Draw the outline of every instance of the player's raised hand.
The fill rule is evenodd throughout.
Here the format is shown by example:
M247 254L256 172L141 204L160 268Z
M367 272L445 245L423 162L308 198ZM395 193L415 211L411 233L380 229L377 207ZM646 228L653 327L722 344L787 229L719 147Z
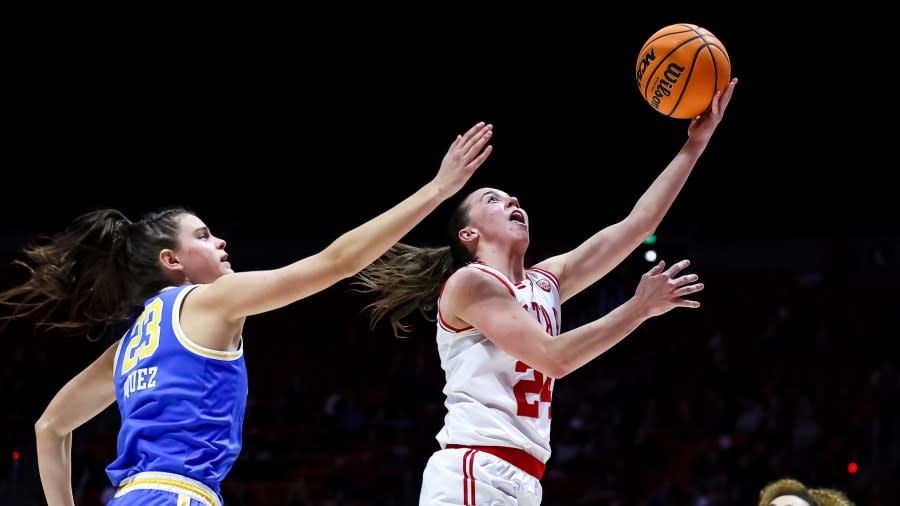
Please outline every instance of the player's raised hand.
M453 194L460 190L468 180L487 158L492 151L492 146L487 144L492 135L493 125L479 122L462 135L458 135L444 157L434 181L444 194L448 196Z
M692 119L688 129L688 134L691 139L698 140L702 142L708 142L722 118L729 103L732 97L734 89L738 81L738 78L732 78L722 93L717 91L708 110L695 118Z
M657 316L665 313L676 307L696 308L700 306L699 302L692 300L684 299L685 296L701 291L704 287L703 283L698 283L698 276L694 274L679 275L679 273L690 265L689 260L682 260L665 270L665 262L661 261L642 276L635 293L635 297L646 311L649 317Z

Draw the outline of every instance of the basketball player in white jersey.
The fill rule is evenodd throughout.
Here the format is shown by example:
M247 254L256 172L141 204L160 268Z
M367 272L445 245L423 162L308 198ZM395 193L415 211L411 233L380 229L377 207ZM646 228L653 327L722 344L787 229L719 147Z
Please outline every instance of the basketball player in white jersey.
M541 478L550 455L551 399L556 380L583 366L622 340L643 322L677 307L699 308L698 302L684 298L703 289L696 274L680 274L690 264L686 259L667 268L662 261L642 276L633 297L601 318L561 333L561 304L600 279L620 263L655 230L681 190L725 112L737 81L733 79L722 93L715 96L710 110L690 122L687 141L623 220L602 229L573 250L525 268L524 260L529 241L528 217L516 198L496 188L481 188L467 195L451 218L449 247L420 248L400 243L357 276L357 290L376 293L372 308L372 326L388 315L396 334L410 329L402 320L416 310L427 313L437 299L437 346L446 378L444 427L436 435L441 448L430 458L423 475L420 505L539 505L542 498Z

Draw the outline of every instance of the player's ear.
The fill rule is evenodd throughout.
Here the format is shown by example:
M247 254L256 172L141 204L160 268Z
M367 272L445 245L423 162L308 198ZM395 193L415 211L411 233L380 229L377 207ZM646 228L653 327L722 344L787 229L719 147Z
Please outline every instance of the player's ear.
M177 256L174 250L166 248L161 250L158 257L160 265L164 270L183 270L183 266Z
M471 227L465 227L459 231L458 236L463 243L467 243L477 239L479 236L478 229Z

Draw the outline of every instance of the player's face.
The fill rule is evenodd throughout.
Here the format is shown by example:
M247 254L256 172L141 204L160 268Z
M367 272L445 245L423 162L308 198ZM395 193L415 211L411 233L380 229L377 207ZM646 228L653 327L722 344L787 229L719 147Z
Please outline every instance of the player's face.
M186 277L193 283L210 283L225 274L233 273L231 265L227 260L228 255L225 251L226 242L222 239L213 236L205 223L196 216L191 214L185 214L180 217L179 245L176 254L179 261L183 266Z
M510 240L528 240L528 217L524 210L519 207L519 201L514 197L500 190L489 188L482 188L469 195L466 200L469 212L469 228L477 232L481 240L497 241Z
M797 496L791 495L784 495L774 499L770 502L769 506L811 506L808 502L801 498Z

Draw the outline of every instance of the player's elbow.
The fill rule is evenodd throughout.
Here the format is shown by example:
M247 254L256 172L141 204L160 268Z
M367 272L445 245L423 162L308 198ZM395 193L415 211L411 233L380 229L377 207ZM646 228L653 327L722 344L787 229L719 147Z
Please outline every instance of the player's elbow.
M634 235L644 238L654 233L662 218L662 214L651 209L643 207L637 207L623 220L622 224Z
M49 436L58 436L59 434L57 429L47 417L42 415L34 424L34 435L38 440L45 439Z
M564 368L556 367L550 367L545 370L543 369L541 370L545 376L556 380L560 379L567 375L570 371Z
M36 440L45 440L49 438L59 438L63 436L63 429L53 422L51 417L49 417L44 414L36 421L34 427Z
M541 371L544 375L555 379L559 379L571 373L573 369L564 356L560 353L549 352L545 355L537 369Z

